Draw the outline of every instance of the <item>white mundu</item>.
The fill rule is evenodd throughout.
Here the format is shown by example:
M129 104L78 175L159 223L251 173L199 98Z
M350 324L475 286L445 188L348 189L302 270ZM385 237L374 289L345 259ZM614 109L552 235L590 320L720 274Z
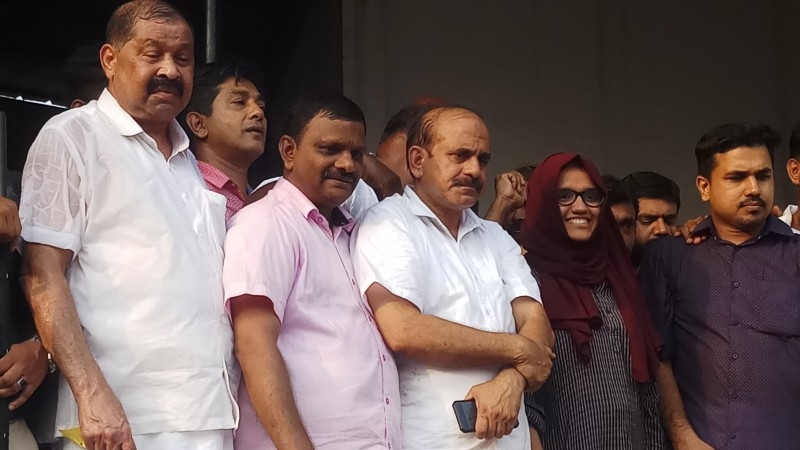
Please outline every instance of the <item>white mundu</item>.
M23 240L73 251L67 279L90 350L126 413L134 435L190 431L229 430L235 427L236 404L231 394L233 355L232 330L224 309L221 278L225 198L207 190L190 150L187 136L174 119L168 126L174 151L167 161L151 139L106 89L95 103L54 116L42 129L30 151L23 176L23 192L20 209ZM66 428L76 425L75 411L64 396L60 394L57 427Z
M419 198L411 187L406 187L403 195L387 198L370 209L355 234L353 256L357 279L362 293L374 283L379 283L394 294L411 302L423 313L484 331L517 333L510 301L523 295L540 300L538 285L514 240L498 224L480 219L470 209L463 212L457 239L453 237L437 217ZM462 400L473 386L486 382L495 376L500 367L457 369L430 366L398 355L396 360L400 378L404 449L528 449L530 445L529 433L522 403L519 415L520 425L511 434L500 439L478 440L473 433L465 434L459 430L452 408L452 401Z

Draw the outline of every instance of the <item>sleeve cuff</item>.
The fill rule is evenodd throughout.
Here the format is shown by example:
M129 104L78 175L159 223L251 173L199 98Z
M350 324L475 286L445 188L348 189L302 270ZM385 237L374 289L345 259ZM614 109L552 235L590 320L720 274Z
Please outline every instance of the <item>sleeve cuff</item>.
M48 245L57 248L72 251L74 258L81 246L81 241L79 237L68 233L53 230L41 227L31 226L24 226L21 235L24 242Z

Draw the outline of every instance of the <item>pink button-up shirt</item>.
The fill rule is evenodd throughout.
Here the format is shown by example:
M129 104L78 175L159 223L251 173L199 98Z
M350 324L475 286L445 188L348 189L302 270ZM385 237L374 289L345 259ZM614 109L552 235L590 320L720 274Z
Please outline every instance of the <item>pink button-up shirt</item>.
M226 212L225 214L226 224L230 221L231 217L244 206L245 200L241 195L237 186L230 178L217 168L205 162L198 161L199 168L208 188L214 192L221 194L226 198Z
M332 228L311 202L288 180L280 179L269 195L240 211L231 222L226 239L223 278L226 300L245 294L269 297L282 324L277 345L286 365L298 411L315 447L321 449L400 449L400 407L397 369L391 354L383 342L365 298L359 293L349 249L353 220L336 211L342 222ZM275 449L256 415L243 381L239 390L241 417L234 448L241 450Z

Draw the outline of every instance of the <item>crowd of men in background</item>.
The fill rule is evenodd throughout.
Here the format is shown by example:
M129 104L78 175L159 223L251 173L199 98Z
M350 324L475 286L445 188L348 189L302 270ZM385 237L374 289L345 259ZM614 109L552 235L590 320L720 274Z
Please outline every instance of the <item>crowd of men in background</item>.
M681 196L676 182L654 172L634 172L621 179L606 175L581 154L555 153L536 165L524 165L494 178L495 197L483 219L475 213L492 155L489 130L480 112L433 97L419 99L390 118L374 155L366 148L366 119L357 104L338 94L306 94L291 104L278 146L284 174L252 188L247 177L249 167L265 150L267 122L259 76L244 64L215 63L195 66L192 30L183 15L161 0L134 0L119 7L110 18L99 61L108 83L101 92L87 94L45 125L28 152L19 200L0 198L0 241L23 256L7 268L20 309L13 332L12 344L0 360L0 398L8 400L10 449L31 450L39 447L26 424L31 409L52 411L53 448L177 450L340 449L800 449L800 232L798 206L774 213L774 153L781 136L766 125L734 123L711 128L696 143L697 187L710 212L677 230ZM800 126L792 133L787 171L800 199ZM58 377L58 392L36 405L26 405L47 377Z

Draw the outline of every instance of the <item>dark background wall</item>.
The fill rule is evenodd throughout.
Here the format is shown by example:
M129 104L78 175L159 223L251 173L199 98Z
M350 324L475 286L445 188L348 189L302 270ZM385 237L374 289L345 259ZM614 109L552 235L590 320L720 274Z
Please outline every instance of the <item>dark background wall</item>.
M217 0L217 60L243 58L260 67L264 75L264 87L268 102L267 112L269 131L265 154L251 169L251 181L255 183L268 176L281 173L281 166L276 147L285 111L293 98L306 91L319 90L342 92L342 51L341 0ZM90 45L98 48L103 41L106 22L112 12L122 1L85 1L39 0L26 2L2 1L0 7L0 94L30 98L65 105L73 98L65 81L64 64L77 47ZM27 149L46 120L64 109L0 98L0 110L7 113L9 154L8 165L13 170L21 170ZM194 28L197 62L203 62L205 54L205 2L198 0L173 0L172 4L185 14Z

